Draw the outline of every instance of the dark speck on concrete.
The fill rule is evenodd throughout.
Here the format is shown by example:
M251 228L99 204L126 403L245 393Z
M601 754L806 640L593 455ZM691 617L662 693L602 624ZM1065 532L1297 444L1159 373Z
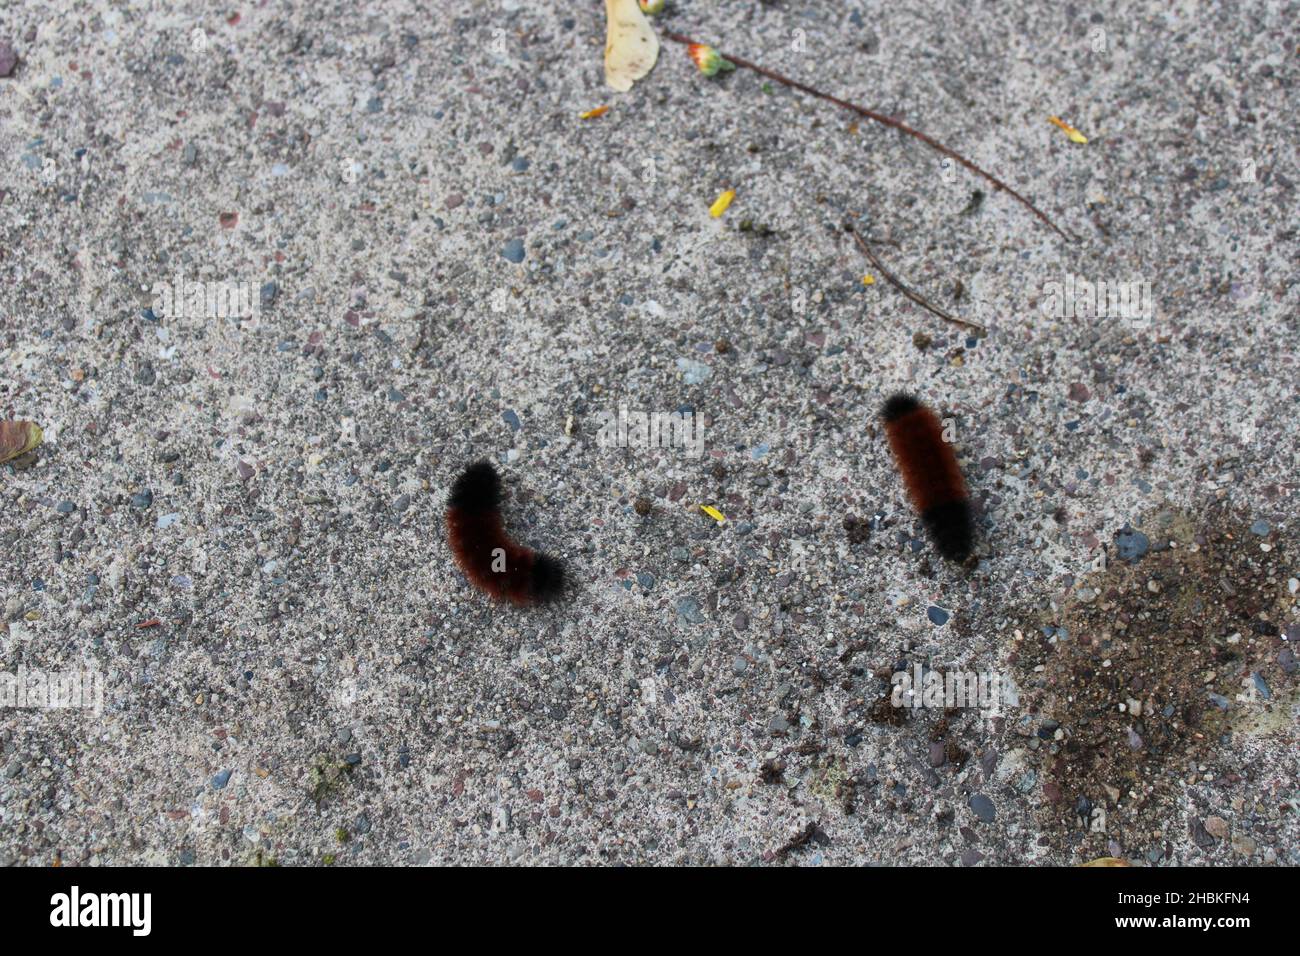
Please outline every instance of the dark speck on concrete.
M6 38L0 41L0 77L8 77L12 75L17 63L17 55L11 41Z

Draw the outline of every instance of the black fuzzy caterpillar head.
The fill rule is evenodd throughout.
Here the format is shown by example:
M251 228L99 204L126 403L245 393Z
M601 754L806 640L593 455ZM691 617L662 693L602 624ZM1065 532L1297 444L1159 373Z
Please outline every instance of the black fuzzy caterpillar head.
M500 506L501 494L501 481L494 467L489 461L483 460L468 467L457 479L453 485L448 501L448 506L472 513L493 510Z
M914 397L905 393L896 393L886 400L881 412L882 419L886 422L892 422L921 407L920 402Z

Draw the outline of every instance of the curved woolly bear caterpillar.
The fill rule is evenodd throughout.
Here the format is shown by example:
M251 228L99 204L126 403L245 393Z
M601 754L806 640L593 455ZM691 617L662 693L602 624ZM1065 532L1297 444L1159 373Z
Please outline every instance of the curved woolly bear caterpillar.
M488 461L480 461L468 467L454 483L449 497L446 518L449 545L458 564L472 584L495 598L508 600L518 606L547 602L560 596L564 586L564 567L557 559L515 543L506 533L500 511L501 488L499 475Z
M973 518L966 487L951 445L944 440L942 425L936 414L910 395L900 393L888 398L881 412L890 446L911 499L939 552L948 560L963 561L970 555L974 536Z

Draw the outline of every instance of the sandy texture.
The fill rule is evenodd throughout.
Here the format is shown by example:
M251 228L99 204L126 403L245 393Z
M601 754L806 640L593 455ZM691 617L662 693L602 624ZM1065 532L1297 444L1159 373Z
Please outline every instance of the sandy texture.
M911 122L999 173L1080 239L1067 244L1013 201L916 142L741 70L706 80L672 41L652 73L625 96L603 87L603 4L427 2L205 3L21 1L0 13L18 63L0 83L0 417L38 421L46 443L0 469L0 672L86 670L103 677L103 712L0 708L0 863L524 863L1019 864L1116 856L1143 863L1300 864L1296 670L1297 320L1296 3L1116 3L774 3L679 0L668 25ZM456 572L445 545L442 504L459 469L485 456L502 470L512 533L565 558L576 586L565 605L530 612L492 605ZM876 411L900 387L933 404L950 423L980 516L977 564L954 568L935 557L889 459ZM1000 716L881 707L891 673L916 667L1003 674L1021 694ZM703 450L601 447L600 424L620 409L705 415ZM1149 283L1152 315L1053 316L1053 286L1071 278ZM896 294L840 229L847 217L875 239L883 262L945 308L989 327L984 338L938 320ZM1083 710L1057 691L1116 662L1125 676ZM1160 564L1172 551L1229 546L1232 574L1204 561ZM219 316L191 297L193 283L231 283ZM1098 740L1134 748L1130 759L1077 764ZM1081 146L1047 121L1054 114L1086 134ZM737 198L719 219L708 208L729 187Z

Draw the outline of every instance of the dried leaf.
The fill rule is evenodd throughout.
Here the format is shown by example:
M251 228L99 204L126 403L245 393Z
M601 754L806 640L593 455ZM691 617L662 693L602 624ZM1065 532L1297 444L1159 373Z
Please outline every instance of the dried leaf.
M708 505L700 505L700 510L720 524L725 523L727 519L718 509Z
M1119 858L1109 857L1102 857L1080 865L1083 867L1129 867L1130 865L1127 861Z
M637 0L606 0L607 28L607 41L605 51L605 73L607 85L621 92L628 92L634 83L649 73L656 63L659 50L658 38L639 6Z
M32 421L0 421L0 464L31 451L43 441L43 430Z
M1049 116L1047 120L1062 130L1072 142L1080 144L1085 144L1089 141L1081 132L1065 122L1057 116Z
M729 189L721 194L710 207L710 215L714 218L718 218L722 216L731 204L736 194L735 189Z
M586 111L580 114L580 119L585 120L595 119L607 113L609 109L609 105L602 105Z

